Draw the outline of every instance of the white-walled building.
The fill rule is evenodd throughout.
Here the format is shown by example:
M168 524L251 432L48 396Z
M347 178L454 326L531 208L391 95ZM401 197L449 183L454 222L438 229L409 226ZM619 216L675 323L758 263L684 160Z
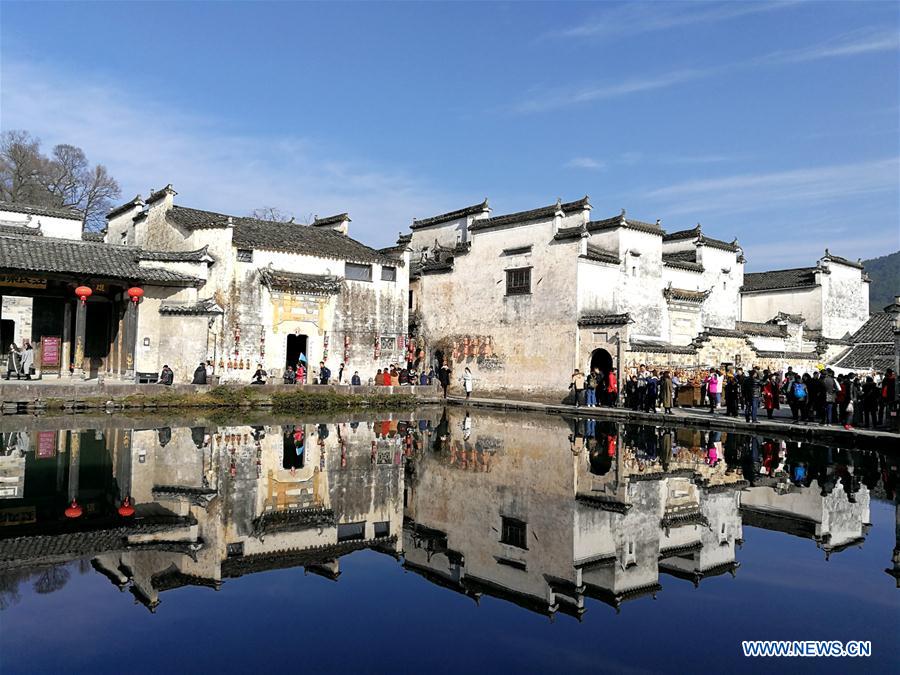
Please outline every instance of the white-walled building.
M280 377L287 365L296 365L302 354L314 368L324 360L336 378L341 363L345 363L344 376L348 380L356 369L365 383L381 367L406 360L408 309L408 255L402 251L377 251L348 236L350 217L346 214L316 219L311 225L264 221L191 208L174 204L175 192L170 185L154 193L144 202L139 197L108 214L108 241L204 260L209 269L200 304L172 304L167 311L184 315L203 314L206 307L222 308L223 318L210 337L206 357L215 359L218 373L226 380L248 381L260 362L274 378ZM174 344L147 351L141 364L148 369L159 368L165 361L176 370L176 381L187 379L197 363L178 361L179 351Z

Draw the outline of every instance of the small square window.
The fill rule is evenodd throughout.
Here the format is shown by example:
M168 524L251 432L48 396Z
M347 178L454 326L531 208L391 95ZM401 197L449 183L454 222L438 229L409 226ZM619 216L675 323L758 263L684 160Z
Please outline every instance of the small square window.
M525 268L506 269L506 295L522 295L531 293L531 267Z
M380 337L380 350L383 352L391 352L395 350L396 346L396 337Z
M522 549L527 549L527 537L526 539L527 524L523 521L513 518L501 516L501 543L516 547Z
M381 267L381 280L395 282L397 277L396 271L396 267L386 266Z
M372 282L372 266L352 263L346 263L345 268L345 275L347 280Z
M253 249L237 249L237 262L253 262Z
M338 524L337 538L338 542L355 541L365 540L365 521L361 521L359 522Z
M377 538L390 536L390 523L391 522L387 521L374 522L374 536Z

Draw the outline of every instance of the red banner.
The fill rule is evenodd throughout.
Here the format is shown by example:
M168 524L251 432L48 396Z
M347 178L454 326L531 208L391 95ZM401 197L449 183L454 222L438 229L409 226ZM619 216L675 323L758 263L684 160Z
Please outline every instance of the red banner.
M38 459L46 459L55 457L57 448L57 432L53 431L37 432L36 455Z

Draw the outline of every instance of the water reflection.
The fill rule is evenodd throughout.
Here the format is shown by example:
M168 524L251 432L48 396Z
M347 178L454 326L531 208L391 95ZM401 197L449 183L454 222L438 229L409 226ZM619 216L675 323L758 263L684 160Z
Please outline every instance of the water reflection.
M81 571L95 570L154 612L166 591L188 585L219 589L228 579L292 566L337 580L342 556L364 548L393 556L408 570L477 601L487 594L542 614L581 617L590 598L620 609L624 602L660 592L662 574L698 583L717 575L736 573L745 525L806 538L828 556L866 541L872 492L893 500L898 476L897 460L873 451L850 451L818 445L716 432L525 415L471 414L460 408L422 412L384 415L382 419L277 421L254 425L118 428L14 431L0 434L0 608L17 603L22 583L43 594L62 588L72 576L67 561L81 561ZM898 577L897 548L888 573Z

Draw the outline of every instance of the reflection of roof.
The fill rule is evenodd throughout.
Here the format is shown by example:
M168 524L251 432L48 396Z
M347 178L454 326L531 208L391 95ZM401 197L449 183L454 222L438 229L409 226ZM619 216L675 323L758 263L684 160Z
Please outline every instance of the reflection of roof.
M249 574L265 571L290 568L300 566L307 566L324 563L352 552L376 547L385 543L396 543L397 537L393 535L389 537L333 544L307 549L296 549L225 558L221 566L221 573L223 578L234 578Z
M518 606L542 615L547 616L554 614L558 607L549 603L546 597L533 595L509 588L491 581L468 575L463 580L464 586L471 592L490 596L513 603Z
M589 583L585 585L585 595L591 598L598 600L615 608L618 610L623 602L650 595L655 596L663 587L657 582L654 582L621 591L614 591L594 585Z
M693 582L696 587L702 579L717 576L728 573L734 574L741 564L736 561L728 561L711 566L705 569L701 568L688 570L661 562L659 566L660 571L671 576L687 580Z
M253 522L253 535L259 537L263 535L281 532L294 532L302 529L328 527L334 527L336 523L334 511L328 508L320 507L311 507L307 508L294 508L267 512L257 518Z
M742 292L748 292L797 288L809 288L817 286L816 277L817 267L809 267L744 274Z
M163 285L201 285L202 279L170 270L141 266L138 261L144 252L139 248L95 242L44 237L24 237L0 233L0 269L55 274L68 274L91 278L105 278L130 281L141 281Z
M489 208L487 198L483 202L453 211L422 219L414 219L410 229L414 230L442 223L472 215L478 215L483 213Z
M315 295L331 295L339 293L343 279L333 275L319 275L289 272L281 270L263 268L259 270L261 282L272 290Z
M214 579L210 579L187 574L183 573L173 564L165 571L155 574L151 578L151 585L156 591L161 592L189 586L213 588L217 590L221 587L221 582Z
M660 522L660 528L667 529L696 525L708 525L708 520L702 514L699 507L682 512L664 515Z
M623 514L630 510L632 505L623 502L617 498L605 495L594 495L582 493L577 493L575 499L579 502L601 510Z
M815 539L816 533L817 521L793 513L779 512L749 506L741 504L742 525L781 532L808 539Z
M6 201L0 201L0 211L3 211L33 215L71 219L81 221L85 215L82 212L72 208L57 208L25 204Z

